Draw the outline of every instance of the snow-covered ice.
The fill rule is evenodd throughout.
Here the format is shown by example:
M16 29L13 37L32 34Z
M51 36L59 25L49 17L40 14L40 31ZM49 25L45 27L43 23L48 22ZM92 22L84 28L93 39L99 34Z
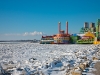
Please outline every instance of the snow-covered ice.
M75 66L79 65L80 63L86 61L82 58L87 57L87 60L92 60L93 55L94 56L98 56L94 53L97 53L98 49L97 45L81 45L75 44L65 45L49 44L30 43L26 42L28 43L13 43L9 44L3 43L0 44L0 62L1 64L5 62L7 63L13 61L13 63L17 64L15 69L13 69L12 74L13 75L18 75L22 73L20 72L24 72L25 75L37 74L38 75L65 75L68 70L73 68ZM19 71L16 69L21 69L24 71L19 70Z

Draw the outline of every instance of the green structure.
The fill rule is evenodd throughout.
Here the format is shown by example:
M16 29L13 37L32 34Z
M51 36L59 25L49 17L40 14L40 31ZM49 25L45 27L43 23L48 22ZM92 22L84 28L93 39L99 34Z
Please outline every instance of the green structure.
M94 33L93 33L89 31L88 32L83 35L85 36L82 36L82 38L78 40L77 41L78 44L92 44L94 40L95 36Z
M95 23L92 23L91 21L90 26L88 22L85 22L84 25L85 26L80 29L80 33L83 34L89 31L93 33L97 32L96 31Z
M80 34L81 32L82 34L87 32L91 29L82 27L80 30Z
M96 28L96 36L97 38L100 37L100 19L97 19Z
M81 39L76 42L78 44L93 44L94 39L90 38L88 39Z
M68 22L66 23L67 27L67 28L66 32L67 31L66 35L62 29L61 31L60 24L59 25L59 34L58 34L51 36L42 36L40 43L41 44L69 44L67 43L74 44L94 44L92 43L96 44L100 44L100 18L99 20L98 18L96 23L91 22L89 26L89 23L88 22L84 22L84 26L80 29L80 33L78 34L70 34L72 35L68 34Z
M99 28L100 29L97 25L97 27L95 27L95 23L91 22L89 26L89 23L87 22L85 22L84 25L85 26L80 29L80 33L84 34L84 36L82 36L82 38L76 41L76 43L81 44L93 44L94 39L96 35L97 30L96 32L96 30ZM98 32L99 32L99 31L98 30ZM97 35L98 35L98 34L97 33Z
M70 43L74 44L78 41L77 40L81 39L79 38L81 37L76 34L74 34L70 36Z

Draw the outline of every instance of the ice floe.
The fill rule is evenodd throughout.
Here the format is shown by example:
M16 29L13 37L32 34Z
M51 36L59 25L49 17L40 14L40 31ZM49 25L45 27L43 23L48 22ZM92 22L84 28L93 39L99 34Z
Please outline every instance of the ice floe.
M22 75L20 74L27 75L65 75L70 74L74 75L76 73L80 73L78 74L82 75L82 73L89 75L89 71L91 70L92 71L91 69L86 69L88 66L93 69L94 64L92 63L100 59L100 50L99 52L100 46L98 45L80 45L76 44L72 45L59 45L53 44L55 45L50 44L46 44L32 43L19 43L15 44L11 43L12 44L7 44L1 43L0 46L0 72L3 73L11 73L13 75Z

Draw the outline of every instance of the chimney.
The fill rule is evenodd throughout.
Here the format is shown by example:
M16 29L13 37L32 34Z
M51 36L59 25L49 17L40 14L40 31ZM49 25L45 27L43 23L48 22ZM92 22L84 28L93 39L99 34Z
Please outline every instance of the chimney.
M66 34L68 34L68 22L66 22Z
M59 27L58 25L59 33L60 35L61 27L61 22L58 23Z

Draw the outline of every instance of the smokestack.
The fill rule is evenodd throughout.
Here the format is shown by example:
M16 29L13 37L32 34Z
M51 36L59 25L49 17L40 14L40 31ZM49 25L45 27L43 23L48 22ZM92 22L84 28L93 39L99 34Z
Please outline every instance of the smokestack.
M61 27L61 22L58 23L59 27L58 25L59 33L60 35Z
M66 34L68 34L68 22L66 20Z

